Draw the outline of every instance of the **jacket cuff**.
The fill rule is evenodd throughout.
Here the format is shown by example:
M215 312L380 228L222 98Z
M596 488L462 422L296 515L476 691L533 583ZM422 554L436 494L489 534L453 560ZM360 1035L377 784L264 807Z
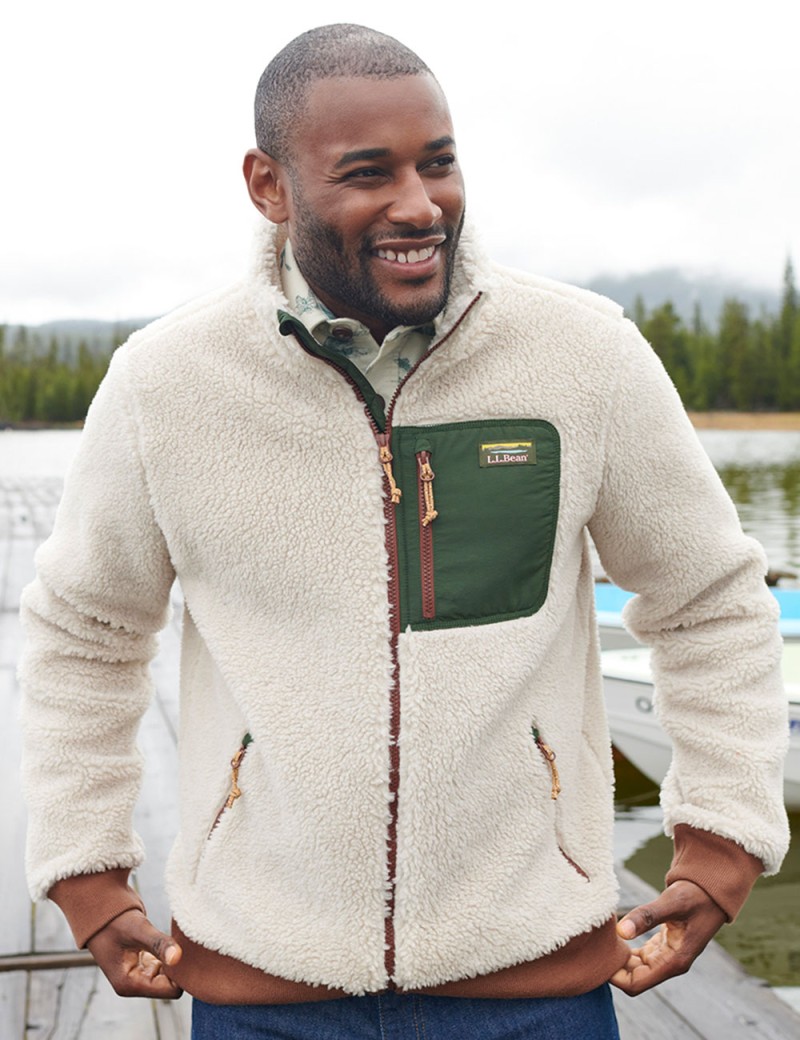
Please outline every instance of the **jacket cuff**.
M671 866L666 876L667 885L679 880L688 880L702 888L727 916L729 922L735 920L755 881L764 870L763 862L749 853L739 844L714 833L697 829L685 824L677 824L674 829L674 853Z
M144 905L139 895L128 885L129 868L118 868L99 873L77 875L59 881L48 891L48 896L64 913L78 948L84 948L93 937L115 918L133 908L145 913Z

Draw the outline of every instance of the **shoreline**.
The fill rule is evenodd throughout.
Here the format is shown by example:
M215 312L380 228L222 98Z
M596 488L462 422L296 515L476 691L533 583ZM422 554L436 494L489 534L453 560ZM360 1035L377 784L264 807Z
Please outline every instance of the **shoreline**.
M742 412L730 410L718 411L690 411L686 412L695 429L796 431L800 429L800 412ZM0 420L0 433L4 430L29 431L82 429L83 421L63 423L50 423L38 420L18 421Z
M712 411L705 412L690 411L686 412L695 429L792 431L800 430L800 412L758 412Z

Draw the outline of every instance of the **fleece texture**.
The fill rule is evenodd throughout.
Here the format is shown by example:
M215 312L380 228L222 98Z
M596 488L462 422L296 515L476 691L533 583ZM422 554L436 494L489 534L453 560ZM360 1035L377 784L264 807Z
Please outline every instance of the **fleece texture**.
M30 891L40 898L61 878L136 865L144 853L130 823L141 770L134 732L151 695L147 668L176 575L185 598L181 688L181 826L167 867L170 899L178 927L195 942L282 978L358 993L386 988L387 840L392 659L383 471L363 405L341 373L278 333L276 312L283 307L272 233L265 231L249 278L152 324L119 349L91 410L52 536L37 554L38 577L23 596L28 644L23 665ZM589 550L590 532L610 577L637 594L626 616L634 632L655 646L658 709L676 748L663 799L668 830L682 823L730 839L775 871L788 843L781 780L786 708L778 665L780 641L761 548L744 534L657 358L615 305L592 294L491 265L466 232L442 333L458 326L404 383L393 404L392 428L534 418L553 425L560 439L559 503L546 598L536 613L500 622L401 632L397 649L401 711L394 924L398 987L432 987L540 958L612 917L618 895L612 867L612 768L603 702ZM531 734L534 725L556 754L562 793L553 800L551 767ZM247 734L251 737L237 770L239 797L219 815L231 788L230 762Z

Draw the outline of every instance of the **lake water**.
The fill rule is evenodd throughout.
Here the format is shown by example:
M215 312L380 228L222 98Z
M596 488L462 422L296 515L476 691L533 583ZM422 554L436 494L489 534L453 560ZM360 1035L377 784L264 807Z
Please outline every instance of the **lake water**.
M699 430L699 437L735 503L744 529L764 545L771 568L800 574L800 431L743 431ZM797 580L786 583L800 587Z
M737 506L745 530L764 544L771 568L800 575L800 432L705 430L698 434ZM780 986L800 986L800 813L792 817L793 848L779 877L760 880L739 921L720 932L720 940L754 974ZM661 834L661 818L654 786L624 762L618 765L618 805L615 845L617 856L653 885L660 887L669 862L670 844ZM0 431L0 482L61 480L78 445L79 431L45 431ZM785 585L800 587L800 579L785 581Z

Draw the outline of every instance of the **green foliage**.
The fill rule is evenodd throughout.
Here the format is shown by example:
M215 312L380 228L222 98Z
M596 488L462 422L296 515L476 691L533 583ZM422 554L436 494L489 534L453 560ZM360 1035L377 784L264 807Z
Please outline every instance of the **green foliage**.
M671 303L667 302L647 313L641 298L637 300L633 319L661 359L687 407L700 411L716 409L800 411L800 300L795 284L793 267L790 259L785 268L781 307L777 315L763 314L753 320L744 303L735 298L728 298L723 305L717 333L711 332L704 323L700 308L696 307L690 326L686 326Z
M6 326L0 326L0 423L23 423L28 422L69 423L82 421L109 363L110 353L94 356L84 342L79 346L76 359L69 360L69 353L55 337L51 338L46 350L31 331L23 326L16 329L11 337Z
M743 302L732 297L724 302L717 333L708 329L698 305L687 327L670 301L648 312L641 297L637 298L633 318L662 361L688 408L702 411L716 409L800 411L800 301L791 260L786 263L779 314L752 318ZM116 327L110 351L97 355L82 341L77 349L52 337L45 347L31 330L21 326L12 331L0 324L0 424L28 422L69 423L83 420L115 349L130 330Z

